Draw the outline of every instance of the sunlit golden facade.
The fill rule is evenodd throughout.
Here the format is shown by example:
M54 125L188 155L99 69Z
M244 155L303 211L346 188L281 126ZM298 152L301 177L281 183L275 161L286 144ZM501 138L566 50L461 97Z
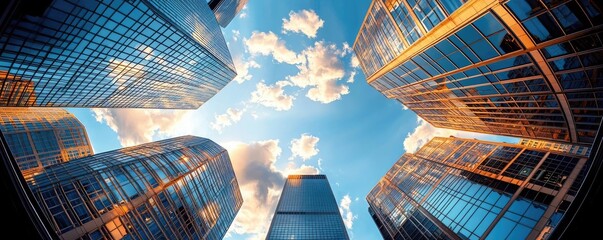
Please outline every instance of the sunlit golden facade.
M36 100L34 89L34 82L30 80L25 80L10 74L5 71L0 71L0 80L3 84L0 90L0 106L12 106L25 105L29 106L34 104Z
M371 191L368 195L369 211L384 239L546 239L558 225L569 206L574 200L584 180L590 164L586 156L516 144L501 143L451 137L445 138L436 137L413 154L407 153L402 156Z
M0 130L6 139L10 149L24 177L28 180L34 175L43 171L45 167L75 159L93 154L93 150L88 137L85 127L74 115L63 109L57 108L20 108L0 107Z
M544 149L547 149L552 151L556 151L569 153L577 155L580 155L588 157L590 155L591 149L590 147L579 145L568 144L538 140L528 139L521 139L519 143L520 145L524 145L528 147Z
M34 181L30 182L30 187L45 216L60 239L222 239L226 233L240 208L243 201L230 159L226 150L211 140L192 136L183 136L97 154L52 166L42 173L34 177Z
M598 1L573 0L569 1L500 0L375 0L371 4L354 44L354 50L369 84L389 98L396 99L430 123L437 127L542 140L588 145L592 143L603 113L603 32L603 9Z

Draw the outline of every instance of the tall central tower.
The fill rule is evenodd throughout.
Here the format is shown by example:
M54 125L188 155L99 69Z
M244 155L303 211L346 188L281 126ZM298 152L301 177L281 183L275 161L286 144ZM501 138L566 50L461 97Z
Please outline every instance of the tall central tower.
M284 187L266 239L341 239L345 240L349 239L348 235L331 188L325 175L289 175Z

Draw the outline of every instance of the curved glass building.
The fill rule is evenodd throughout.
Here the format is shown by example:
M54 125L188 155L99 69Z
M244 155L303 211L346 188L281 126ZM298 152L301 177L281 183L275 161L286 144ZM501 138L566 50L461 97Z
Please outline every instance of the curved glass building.
M0 4L3 8L0 18L0 106L73 107L145 108L165 108L196 109L213 96L236 76L235 68L220 28L214 14L205 1L116 0L99 1L55 0L49 1L9 0Z
M522 0L374 0L371 5L354 43L354 50L369 84L389 98L398 100L434 126L443 128L586 145L592 144L603 113L603 73L603 9L600 1L576 0L562 1Z
M34 177L29 183L31 191L56 235L64 239L221 239L225 234L242 204L242 199L228 154L225 149L208 139L190 136L189 135L140 145L94 155L51 166L42 173Z
M70 160L91 155L93 152L85 127L74 115L63 109L57 108L22 108L0 107L0 129L6 140L15 160L19 167L21 172L25 178L29 180L32 176L43 171L45 167L60 163L66 162Z
M403 155L371 191L367 197L369 211L385 239L547 239L560 222L584 182L589 163L588 157L566 151L558 151L524 145L492 142L469 139L436 137L415 153Z

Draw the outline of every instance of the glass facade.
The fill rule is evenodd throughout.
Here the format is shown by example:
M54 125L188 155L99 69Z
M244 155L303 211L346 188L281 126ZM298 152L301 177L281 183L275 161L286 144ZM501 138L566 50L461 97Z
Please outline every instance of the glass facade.
M235 68L215 16L205 1L114 0L102 1L57 0L28 4L30 1L23 0L15 4L10 4L0 29L0 81L2 85L0 91L0 106L87 107L136 108L169 108L196 109L213 96L236 76Z
M374 0L359 33L354 48L369 84L389 98L397 100L437 127L534 139L588 145L592 143L603 113L603 78L599 71L603 66L603 23L602 6L597 1L542 1L520 0L499 1L489 0L473 0L464 2L449 0ZM380 18L383 23L375 24L373 16L378 13L390 16ZM387 49L382 46L396 45L402 41L404 48ZM384 31L394 33L384 38ZM402 36L392 41L392 36ZM378 11L384 7L389 11Z
M529 147L525 145L489 142L471 139L436 137L414 154L404 154L371 191L367 197L371 214L385 239L545 239L554 229L575 197L577 187L582 183L588 165L587 157L570 153Z
M226 27L243 8L248 1L249 0L209 0L208 3L210 7L214 12L217 20L221 27Z
M334 196L328 181L325 175L289 175L282 192L266 238L272 240L299 239L349 239Z
M567 144L552 142L538 140L526 139L521 139L519 143L520 145L524 145L529 147L536 148L546 149L554 151L559 151L573 154L580 155L588 157L590 155L591 149L590 147L578 145Z
M228 154L222 147L208 139L190 136L183 136L97 154L48 167L42 174L36 175L30 183L30 188L46 216L61 239L221 239L226 233L243 202Z
M46 167L93 154L93 150L87 135L84 125L72 114L63 109L55 108L11 108L5 107L0 109L0 130L3 134L16 161L25 179L29 180L34 174L38 174Z

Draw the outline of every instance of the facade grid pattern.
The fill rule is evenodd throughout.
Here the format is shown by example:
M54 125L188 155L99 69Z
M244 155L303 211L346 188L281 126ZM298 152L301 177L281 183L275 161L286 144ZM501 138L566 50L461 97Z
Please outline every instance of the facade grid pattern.
M325 175L290 175L286 181L267 235L266 239L274 240L295 239L329 239L333 240L344 239L349 239L334 196L328 181Z
M179 137L98 154L49 167L45 172L34 177L34 181L30 182L30 187L58 235L64 239L221 239L225 234L242 204L242 199L230 160L225 149L208 139L189 136Z
M591 145L602 115L600 98L603 92L600 70L603 63L603 46L602 42L603 8L599 2L578 0L553 2L525 0L496 1L492 0L451 1L445 0L418 1L414 0L375 0L372 5L384 4L390 8L384 12L392 17L381 18L384 23L375 26L371 17L378 9L371 6L357 36L354 48L369 84L389 98L397 100L437 127L558 142L586 145ZM402 33L402 42L414 43L401 50L384 53L385 49L367 47L366 39L371 39L372 43L392 41L377 33L388 30L390 25ZM417 26L426 32L416 39L407 32ZM413 13L415 18L405 18L402 13Z
M414 154L404 154L372 190L367 197L371 214L385 239L530 239L545 238L554 229L572 200L575 193L570 188L582 181L584 172L588 165L586 157L568 152L553 151L528 147L524 145L489 142L451 137L447 138L436 137ZM473 165L459 165L459 159L481 145L490 145L489 150L479 156ZM456 154L449 149L459 149L463 146L468 146L464 153Z
M0 109L0 129L7 140L10 149L22 173L26 180L30 180L33 175L42 172L44 168L53 165L93 154L93 150L87 135L84 125L72 114L63 109L53 108L34 109L32 108L13 108L5 107Z
M236 76L235 68L221 31L213 13L204 1L113 0L109 1L87 1L58 0L46 2L34 8L18 5L0 34L0 56L1 106L82 107L145 108L179 108L196 109L213 96Z

